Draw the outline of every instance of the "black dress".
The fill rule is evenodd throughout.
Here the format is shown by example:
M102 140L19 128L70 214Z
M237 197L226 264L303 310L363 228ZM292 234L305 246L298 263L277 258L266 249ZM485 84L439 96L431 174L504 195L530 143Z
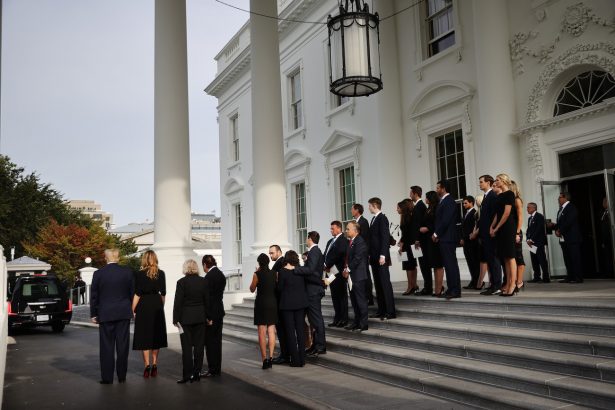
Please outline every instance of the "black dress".
M400 240L402 243L401 251L407 253L408 261L402 261L402 269L406 271L416 269L417 265L417 262L412 253L410 247L415 244L412 238L412 230L411 217L404 223L400 223L401 236Z
M520 230L520 241L518 244L515 239L515 258L517 266L525 265L522 249L523 237L523 232L524 231ZM518 225L518 213L517 215L518 210L516 198L515 199L515 207L513 208L514 216L514 221L515 229ZM523 210L522 205L521 206L521 210Z
M135 294L140 298L135 310L134 336L133 339L133 350L155 350L168 346L164 308L161 296L166 296L166 288L165 275L163 271L159 270L157 279L153 280L148 277L145 271L136 272L135 277Z
M275 325L278 321L278 312L276 292L276 273L266 268L262 271L262 267L256 274L258 279L256 299L254 309L254 325Z
M496 234L496 246L497 256L502 259L505 258L514 258L516 253L515 246L516 227L517 225L515 219L516 210L515 205L515 194L511 191L507 191L499 194L496 198L496 212L497 218L496 225L499 223L504 213L506 205L511 206L510 215L506 221L498 230Z
M425 213L423 223L420 225L423 227L427 227L428 229L427 235L429 238L427 242L427 250L423 249L423 252L427 251L427 256L431 267L436 269L443 268L443 264L439 246L438 244L433 242L431 238L435 230L435 214L436 210L434 206L433 209L428 209Z

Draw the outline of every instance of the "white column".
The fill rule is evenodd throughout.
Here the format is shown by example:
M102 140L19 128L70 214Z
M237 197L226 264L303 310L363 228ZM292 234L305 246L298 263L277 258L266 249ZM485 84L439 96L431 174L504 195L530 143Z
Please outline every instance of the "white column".
M250 282L255 259L258 254L266 251L271 244L275 243L286 249L289 245L287 224L286 193L286 185L284 163L284 146L282 123L282 111L278 24L275 19L267 18L252 13L250 19L251 41L251 95L253 155L254 229L255 239L250 256L244 257L244 286ZM277 0L250 0L250 11L269 16L277 16Z
M165 270L167 286L167 297L165 308L167 331L171 332L172 310L176 282L182 275L181 267L184 261L189 258L197 259L191 244L191 213L190 168L188 113L187 52L186 23L186 0L155 0L155 161L154 165L155 181L155 242L153 248L157 253L161 269Z
M509 25L506 0L474 0L473 14L474 24L474 39L476 60L477 92L479 111L479 136L476 141L477 175L488 174L494 175L501 172L508 173L515 180L521 179L520 168L519 144L512 132L516 125L515 110L515 98L512 67L509 52Z

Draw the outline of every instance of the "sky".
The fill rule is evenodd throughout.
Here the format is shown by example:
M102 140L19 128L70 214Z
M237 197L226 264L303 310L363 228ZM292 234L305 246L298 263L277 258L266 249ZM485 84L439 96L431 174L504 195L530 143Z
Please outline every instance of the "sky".
M36 172L44 183L50 183L68 199L92 199L113 215L116 226L153 219L154 209L154 0L3 0L0 152L28 172ZM202 90L216 77L214 57L248 19L248 14L211 0L187 0L188 62L189 83L192 209L196 212L220 212L217 100ZM247 9L250 0L225 0L231 4Z

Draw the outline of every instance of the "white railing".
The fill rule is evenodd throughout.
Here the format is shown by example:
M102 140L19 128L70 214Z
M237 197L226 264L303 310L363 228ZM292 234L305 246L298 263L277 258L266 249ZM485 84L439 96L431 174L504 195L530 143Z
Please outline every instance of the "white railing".
M237 269L222 270L226 278L226 291L242 291L242 275L241 271L238 267Z

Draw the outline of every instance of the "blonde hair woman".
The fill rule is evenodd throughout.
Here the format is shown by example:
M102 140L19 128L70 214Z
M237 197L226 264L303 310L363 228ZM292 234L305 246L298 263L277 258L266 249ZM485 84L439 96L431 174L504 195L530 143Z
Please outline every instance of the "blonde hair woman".
M133 344L133 350L142 350L144 366L143 378L156 377L158 372L158 359L159 349L168 346L164 309L166 290L165 274L158 266L158 260L154 251L148 250L142 255L140 269L135 275L135 294L133 300L132 307L135 318Z
M524 286L524 278L525 264L522 251L523 235L522 227L523 223L523 202L518 184L514 181L511 181L511 189L515 196L515 208L514 212L516 224L515 251L515 258L517 267L517 271L515 292L518 293L519 290L523 290Z
M512 183L510 177L506 174L500 174L495 177L494 187L501 191L496 198L496 214L493 219L490 229L490 235L496 239L496 254L502 261L505 268L506 276L506 283L500 296L512 296L515 294L517 269L515 258L515 244L516 224L514 216L515 198L514 193L510 190Z

